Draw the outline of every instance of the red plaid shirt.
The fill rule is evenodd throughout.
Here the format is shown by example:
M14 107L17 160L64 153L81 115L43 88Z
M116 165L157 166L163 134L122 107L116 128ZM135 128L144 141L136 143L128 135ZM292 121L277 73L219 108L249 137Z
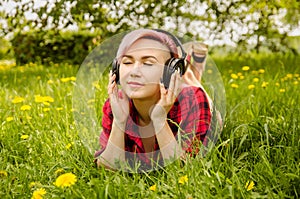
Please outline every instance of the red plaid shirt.
M199 141L206 145L206 141L205 137L210 127L211 117L210 105L207 97L205 93L201 88L192 86L183 88L183 89L178 96L173 106L169 112L167 118L168 123L176 139L181 135L182 147L187 152L194 152L199 150ZM149 163L148 159L145 155L145 150L143 146L142 140L139 135L138 122L138 114L131 100L130 102L130 116L127 121L125 139L125 151L131 154L137 154L138 158ZM113 115L109 100L108 98L103 107L103 113L102 124L103 130L100 136L100 140L101 150L95 153L95 157L99 156L102 153L106 146L110 135L113 121ZM154 158L161 157L157 140L155 138L154 154Z

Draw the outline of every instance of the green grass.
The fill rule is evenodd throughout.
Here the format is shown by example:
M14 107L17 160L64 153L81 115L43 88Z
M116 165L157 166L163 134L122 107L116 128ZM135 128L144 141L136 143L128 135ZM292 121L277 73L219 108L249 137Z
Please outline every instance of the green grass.
M74 123L72 104L72 96L74 81L63 82L62 78L76 76L77 68L67 65L55 65L51 67L46 67L34 64L18 67L0 66L0 198L30 198L35 190L43 188L47 191L43 198L295 198L299 197L300 183L299 175L300 121L299 95L300 71L300 58L289 55L258 55L240 58L235 56L221 57L213 57L222 75L226 90L227 112L224 129L216 145L210 153L204 158L199 157L188 159L184 166L177 161L160 170L144 174L109 171L95 168L92 156L81 141ZM70 172L77 176L77 181L72 187L60 188L55 186L54 182L60 174ZM55 100L46 104L35 102L35 95L50 96ZM14 104L13 99L17 96L24 98L23 102ZM246 183L254 181L254 188L249 190L245 187ZM179 179L185 175L189 178L185 184L179 183ZM106 85L102 86L103 94L100 103L106 99L105 91ZM21 110L22 105L30 105L31 109L26 111ZM242 66L250 66L249 70L243 71ZM155 191L149 189L152 185L156 185ZM28 139L22 139L21 135L28 135ZM254 89L249 89L248 85L254 85Z

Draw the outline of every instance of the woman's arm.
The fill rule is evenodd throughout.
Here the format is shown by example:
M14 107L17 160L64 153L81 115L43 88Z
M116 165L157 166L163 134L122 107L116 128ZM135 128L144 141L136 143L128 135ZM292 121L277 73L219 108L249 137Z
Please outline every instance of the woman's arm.
M124 132L125 126L121 126L115 122L113 122L110 135L105 148L98 158L97 163L99 165L103 165L111 169L116 169L119 167L119 163L125 162L125 146L124 142L125 138L124 137L125 133Z

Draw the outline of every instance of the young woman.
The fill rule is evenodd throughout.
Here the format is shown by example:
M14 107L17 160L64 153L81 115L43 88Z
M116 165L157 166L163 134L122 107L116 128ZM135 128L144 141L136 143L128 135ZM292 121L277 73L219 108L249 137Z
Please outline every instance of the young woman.
M139 170L150 170L156 167L162 166L169 162L182 156L187 152L192 153L198 150L201 142L205 142L205 136L210 126L211 114L208 100L206 95L200 87L189 86L183 82L182 78L185 68L179 67L173 61L179 60L183 53L180 54L178 48L178 40L166 33L155 30L144 29L140 29L128 33L123 39L119 47L116 58L117 72L111 72L109 76L108 92L109 98L105 103L103 107L103 113L102 124L103 130L100 135L100 140L101 150L95 153L98 165L103 165L112 169L120 169L123 163L128 163L131 168L137 165ZM171 72L170 82L165 82L165 73L171 68Z

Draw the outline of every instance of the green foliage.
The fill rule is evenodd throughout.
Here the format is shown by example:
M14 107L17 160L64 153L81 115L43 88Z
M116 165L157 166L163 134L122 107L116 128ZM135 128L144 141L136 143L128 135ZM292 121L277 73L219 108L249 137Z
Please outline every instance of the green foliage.
M280 1L273 0L249 1L217 1L213 0L201 1L192 0L190 1L168 1L140 0L120 0L116 1L80 0L74 1L64 0L44 1L37 6L36 1L32 0L20 2L10 12L1 12L0 16L6 24L0 31L0 35L12 33L19 33L29 29L33 30L42 31L53 29L59 30L71 27L77 26L79 30L96 30L101 32L102 37L106 38L114 33L134 28L140 27L163 28L167 30L180 32L198 39L208 38L215 41L229 38L237 45L240 52L244 52L249 50L254 49L258 52L265 48L274 52L286 52L288 51L297 52L293 47L288 45L287 37L291 30L299 26L300 12L300 4L298 0ZM30 19L25 17L28 12L33 12L36 16ZM4 6L9 0L4 0L0 2L0 6ZM248 45L250 40L252 45Z
M51 67L33 64L7 69L0 64L0 198L31 198L34 191L44 187L46 193L43 198L299 198L299 179L300 169L299 165L300 97L299 93L300 79L299 56L275 54L258 55L254 54L245 56L232 55L224 57L216 56L214 59L222 75L226 90L227 112L224 129L216 146L205 158L198 157L188 159L184 166L177 161L161 170L144 174L130 174L119 171L114 172L94 167L92 154L88 152L79 136L74 124L72 104L73 90L77 68L70 65L55 64ZM59 188L53 184L60 173L74 173L77 177L77 182L71 187ZM102 103L107 98L106 87L106 82L99 84L96 88L99 93L96 103ZM54 101L49 104L34 101L36 95L53 97ZM19 103L12 103L13 99L18 96L25 99ZM20 110L23 105L31 105L31 110ZM179 183L182 177L187 180L183 183Z
M3 59L11 59L13 58L13 54L11 48L12 48L10 43L9 41L5 39L0 37L0 60Z
M12 40L12 44L15 56L16 62L20 65L32 62L33 63L41 63L45 64L66 62L73 64L81 64L90 51L97 45L99 41L99 37L96 33L92 33L84 31L77 32L37 31L29 31L29 32L17 34Z

